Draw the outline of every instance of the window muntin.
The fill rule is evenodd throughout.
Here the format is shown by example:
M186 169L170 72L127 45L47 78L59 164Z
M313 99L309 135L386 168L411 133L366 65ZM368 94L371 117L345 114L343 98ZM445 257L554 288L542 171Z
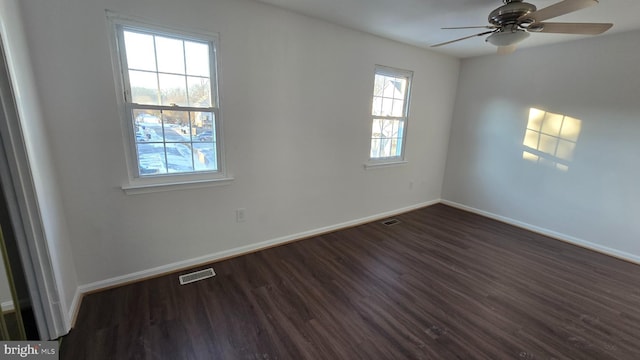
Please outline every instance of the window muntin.
M222 173L219 134L220 121L217 96L216 61L216 39L203 36L187 36L154 30L140 26L118 25L116 29L121 69L123 76L124 99L131 137L129 141L134 165L134 176L138 178L152 178L157 176L216 173Z
M370 161L395 161L404 159L404 147L407 121L408 117L410 88L413 72L380 66L376 66L374 80L373 98L371 112L372 119L370 155Z

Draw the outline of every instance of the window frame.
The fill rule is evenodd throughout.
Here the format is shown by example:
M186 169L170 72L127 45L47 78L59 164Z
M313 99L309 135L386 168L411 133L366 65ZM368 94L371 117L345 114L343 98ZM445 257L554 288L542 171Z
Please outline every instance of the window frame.
M409 115L413 78L414 72L410 70L406 70L382 65L375 65L372 89L375 91L375 79L377 75L386 76L397 78L404 78L407 82L402 116L390 116L374 115L373 110L373 104L376 97L374 93L371 94L371 102L369 108L369 146L368 159L364 167L370 167L394 165L407 163L406 158L406 151L407 135L409 120ZM373 120L378 119L400 120L403 124L403 129L401 141L401 150L400 155L396 156L382 157L371 157L372 150L373 130Z
M114 75L116 86L118 106L121 119L122 132L128 176L128 181L122 185L122 189L129 194L150 192L225 184L234 179L227 175L224 152L224 141L219 89L220 82L219 59L219 37L217 33L187 31L166 26L157 25L141 19L122 15L106 10L110 35L110 45ZM207 43L209 47L209 78L211 90L211 107L138 104L132 102L124 38L124 30L130 30L143 33L194 42ZM217 161L217 171L196 171L180 173L171 173L141 176L139 172L139 164L136 146L136 136L132 124L132 114L135 109L166 111L211 112L215 118L213 129L216 135L215 146Z

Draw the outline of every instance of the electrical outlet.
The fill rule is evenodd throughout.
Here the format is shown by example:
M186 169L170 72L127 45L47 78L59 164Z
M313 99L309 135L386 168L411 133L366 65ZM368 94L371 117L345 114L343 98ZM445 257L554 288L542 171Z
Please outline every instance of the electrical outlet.
M245 211L247 211L243 208L240 208L236 210L236 222L241 223L241 222L245 222Z

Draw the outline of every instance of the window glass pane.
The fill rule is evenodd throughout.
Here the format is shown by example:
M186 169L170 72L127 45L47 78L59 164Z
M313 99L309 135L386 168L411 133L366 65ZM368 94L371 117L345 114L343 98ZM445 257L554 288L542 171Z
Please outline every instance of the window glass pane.
M137 109L133 109L133 116L135 124L145 124L143 123L160 124L161 122L161 113L159 110Z
M166 143L167 169L168 172L171 173L190 172L194 171L192 151L189 143Z
M391 115L393 116L397 116L399 117L404 115L404 101L402 100L393 100L393 110Z
M158 71L163 72L181 74L185 74L185 68L184 55L183 42L184 41L157 36L155 38L158 67Z
M372 115L377 116L381 116L382 114L382 98L380 97L375 97L373 98L372 111Z
M139 170L139 174L142 176L154 175L167 173L165 153L163 144L151 143L142 143L137 145L137 154Z
M370 155L371 158L377 158L401 156L402 152L402 138L404 134L404 121L398 120L374 119L372 125L372 135Z
M383 98L382 101L382 108L381 115L384 116L390 116L392 115L393 107L393 99L389 98Z
M374 119L372 125L372 138L379 138L382 136L382 132L384 120L378 119Z
M372 139L370 155L372 159L373 158L388 157L389 151L389 135L393 130L393 126L390 120L378 119L374 119L372 125Z
M211 87L210 82L208 78L196 77L187 77L188 90L189 104L191 106L208 107L212 107L211 100Z
M373 95L376 96L382 96L384 88L384 81L385 77L381 75L376 74L375 76L374 83L374 90Z
M371 146L370 157L372 158L376 158L380 157L380 139L378 138L372 138L371 142Z
M396 156L400 155L401 145L398 140L397 138L393 138L392 140L391 138L390 152L390 156Z
M137 143L144 142L163 142L162 133L158 134L154 128L160 129L161 119L160 111L152 110L141 110L137 109L133 111L133 124L135 136L135 140Z
M184 42L186 58L186 74L205 77L210 77L209 48L208 44L186 41Z
M155 55L154 44L152 35L142 34L128 31L124 31L125 47L128 66L129 69L136 69L141 70L156 71Z
M398 127L400 122L396 120L395 119L392 123L393 127L392 134L391 136L397 138L398 136Z
M380 139L380 152L379 156L382 157L388 157L390 156L391 148L390 139L386 138L382 138L384 139Z
M183 106L187 106L187 101L186 80L184 76L177 75L159 74L159 79L161 98L162 105L171 105L173 104Z
M195 169L201 171L218 171L217 162L217 156L214 143L193 143L193 153Z
M395 78L395 87L394 98L397 99L404 99L406 86L407 82L407 79L401 78Z
M133 103L144 104L159 105L158 81L156 73L129 70L129 78L131 89L131 100Z
M179 142L190 141L191 139L189 132L190 126L189 113L185 111L163 111L162 116L163 128L159 130L163 132L164 138L166 142Z
M214 113L208 112L191 112L192 126L192 132L194 135L193 141L208 142L216 142L215 123Z
M394 137L394 123L397 121L391 120L384 120L383 124L382 133L382 137L388 138L393 137Z
M394 92L395 91L394 84L394 78L386 77L385 78L383 92L383 97L393 98Z
M145 176L172 173L184 173L196 171L218 171L217 150L214 113L210 112L166 111L135 109L132 113L134 130L136 134L136 146L139 172L141 176Z

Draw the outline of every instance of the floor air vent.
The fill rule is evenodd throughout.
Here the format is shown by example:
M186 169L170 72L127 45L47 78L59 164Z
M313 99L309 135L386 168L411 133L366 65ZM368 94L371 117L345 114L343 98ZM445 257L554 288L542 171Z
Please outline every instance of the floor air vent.
M400 223L400 221L396 219L389 219L382 222L382 224L386 226L391 226Z
M179 276L180 284L183 285L190 283L208 278L215 276L215 271L211 268L206 268L208 269L201 270L187 274L186 274Z

